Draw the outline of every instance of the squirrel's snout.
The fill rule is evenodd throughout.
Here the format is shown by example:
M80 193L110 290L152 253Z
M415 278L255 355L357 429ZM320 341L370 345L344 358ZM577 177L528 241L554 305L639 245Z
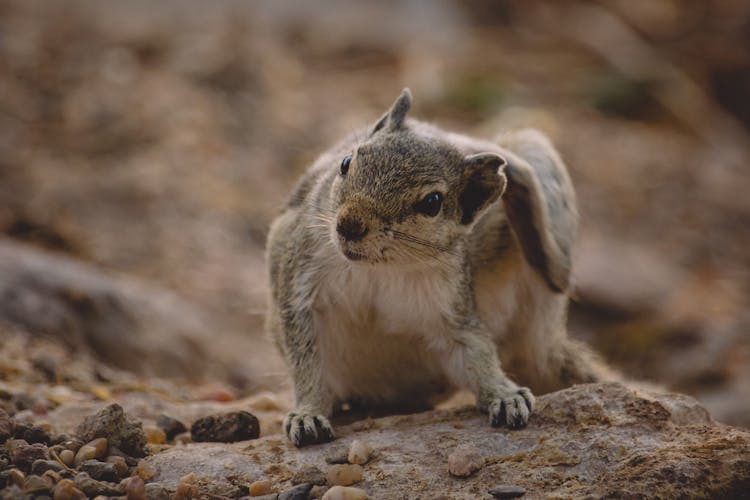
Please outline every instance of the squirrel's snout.
M356 217L348 216L338 218L336 229L339 235L340 235L348 241L358 241L364 238L370 230L365 223Z

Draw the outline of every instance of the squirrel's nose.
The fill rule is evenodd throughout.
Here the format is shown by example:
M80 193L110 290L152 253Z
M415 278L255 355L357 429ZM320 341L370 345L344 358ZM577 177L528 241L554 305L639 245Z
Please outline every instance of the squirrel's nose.
M358 218L350 217L339 218L336 228L338 233L348 241L358 241L365 237L370 229Z

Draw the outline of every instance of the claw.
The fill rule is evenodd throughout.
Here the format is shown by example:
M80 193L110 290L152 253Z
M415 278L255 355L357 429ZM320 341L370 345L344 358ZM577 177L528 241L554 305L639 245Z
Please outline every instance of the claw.
M307 445L331 441L335 438L332 426L325 416L291 412L284 418L284 431L290 440L295 446L300 447Z

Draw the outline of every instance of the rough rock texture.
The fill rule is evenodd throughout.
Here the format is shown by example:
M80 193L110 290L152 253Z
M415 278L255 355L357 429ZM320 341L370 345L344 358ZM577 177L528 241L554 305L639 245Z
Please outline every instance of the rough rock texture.
M231 445L197 443L176 447L145 460L158 471L154 480L174 492L180 477L195 471L203 493L240 496L239 482L270 478L279 491L289 486L294 472L313 465L328 471L325 458L332 445L347 445L356 438L377 444L379 454L364 467L364 480L357 485L374 498L435 498L446 494L455 499L492 498L489 489L506 484L526 488L528 498L553 496L578 498L587 496L628 498L644 496L726 498L739 497L750 489L750 431L714 423L706 410L690 397L674 394L651 394L637 392L617 384L581 385L538 398L538 407L526 429L515 431L490 428L484 415L471 408L433 411L415 415L386 417L367 424L338 427L339 441L297 450L278 435ZM485 459L483 467L466 480L449 476L446 458L460 445L472 447Z
M259 421L255 416L245 411L240 411L216 415L209 415L194 422L191 428L191 436L194 442L233 442L258 438L260 434Z
M99 438L106 438L111 446L119 449L132 456L138 457L143 456L146 439L141 422L134 419L126 414L121 406L117 404L111 404L93 415L87 417L78 428L77 434L83 441L89 441Z

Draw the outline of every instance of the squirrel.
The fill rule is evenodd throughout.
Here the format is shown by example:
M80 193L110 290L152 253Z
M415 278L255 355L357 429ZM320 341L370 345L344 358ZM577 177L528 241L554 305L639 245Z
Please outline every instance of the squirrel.
M546 136L532 129L503 133L493 142L448 132L406 116L412 105L411 92L405 88L389 110L372 126L359 130L319 157L298 182L285 208L270 226L266 254L271 291L266 326L292 371L296 407L283 419L284 432L296 447L335 439L330 419L335 408L346 402L380 405L429 404L450 388L468 388L475 396L478 409L488 414L491 426L525 427L534 408L534 395L581 383L619 379L586 345L567 337L566 322L573 247L578 223L576 198L566 167Z

